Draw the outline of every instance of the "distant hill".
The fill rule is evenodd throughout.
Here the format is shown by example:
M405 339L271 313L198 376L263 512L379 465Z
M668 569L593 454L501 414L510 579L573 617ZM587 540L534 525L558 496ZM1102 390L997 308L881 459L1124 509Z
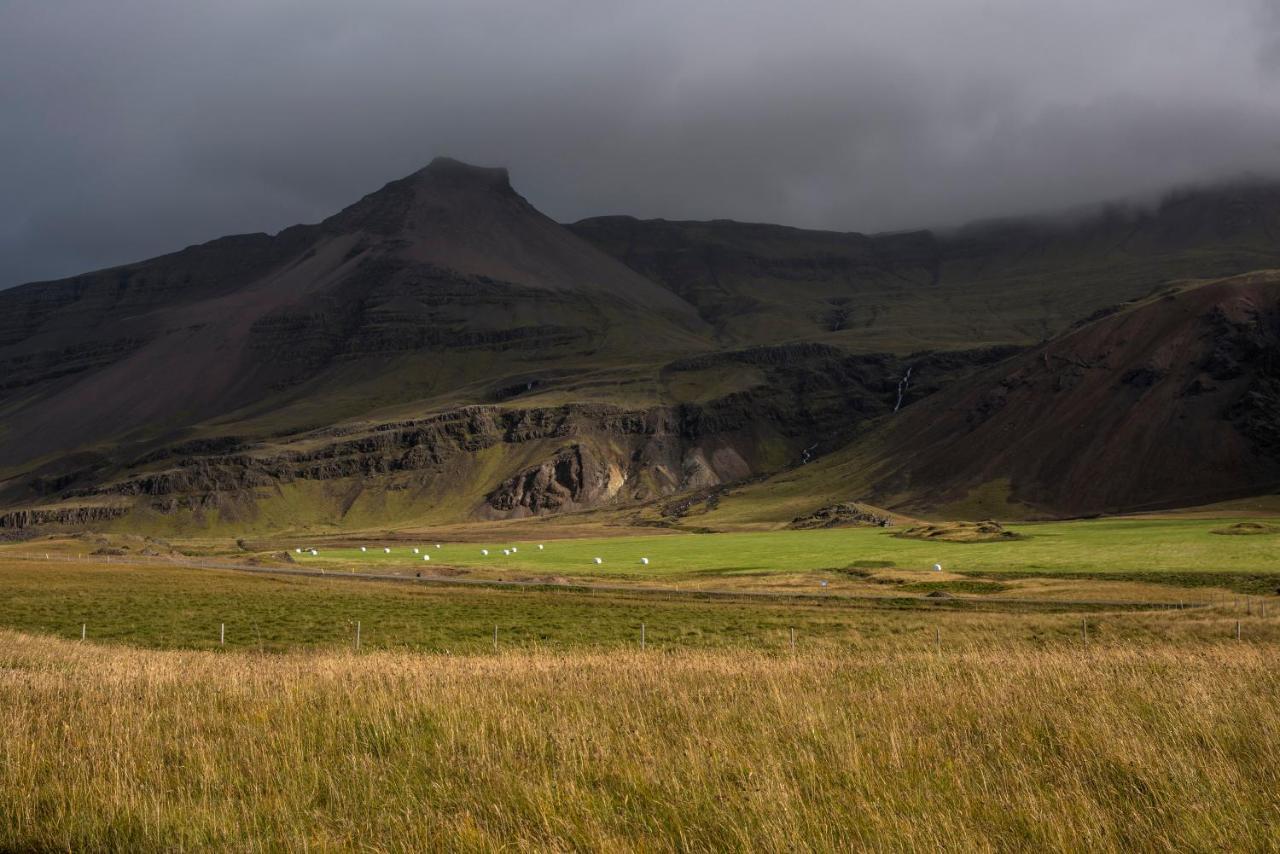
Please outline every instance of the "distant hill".
M0 293L0 530L87 524L239 530L491 518L622 507L761 477L820 458L857 453L861 468L836 493L858 484L875 494L843 497L916 507L940 506L1007 468L1017 506L1053 514L1174 503L1228 490L1263 488L1269 455L1255 453L1247 479L1212 473L1173 482L1128 472L1124 488L1065 486L1054 473L1037 474L985 439L963 447L963 466L946 449L959 427L937 436L918 401L973 399L1020 349L1063 333L1073 322L1130 303L1117 317L1135 317L1149 295L1187 281L1280 266L1280 189L1269 184L1239 185L1182 193L1150 211L1109 209L1090 217L981 224L953 232L863 236L728 222L688 223L609 217L561 227L513 191L506 172L440 159L315 225L224 238L144 262ZM1027 385L1011 412L1057 412L1047 379ZM1132 384L1101 385L1089 404L1103 410L1104 395L1132 396ZM1273 414L1263 406L1244 435L1265 436ZM1146 413L1164 398L1153 397L1127 403ZM1158 336L1184 334L1152 318ZM1046 427L1041 457L1057 454Z

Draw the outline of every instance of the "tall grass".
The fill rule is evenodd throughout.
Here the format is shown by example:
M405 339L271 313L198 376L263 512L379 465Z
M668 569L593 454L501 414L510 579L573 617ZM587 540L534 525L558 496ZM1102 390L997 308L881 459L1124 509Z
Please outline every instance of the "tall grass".
M744 652L527 651L473 656L299 652L280 655L134 650L0 631L0 849L399 849L770 849L1277 850L1280 846L1280 674L1275 643L1170 644L845 654L829 649L767 655Z

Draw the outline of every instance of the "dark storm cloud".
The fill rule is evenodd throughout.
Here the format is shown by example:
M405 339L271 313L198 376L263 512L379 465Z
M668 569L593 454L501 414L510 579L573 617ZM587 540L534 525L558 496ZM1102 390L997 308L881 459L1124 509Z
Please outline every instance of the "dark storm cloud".
M8 0L0 7L0 286L138 259L232 231L269 230L319 218L439 154L510 167L517 188L547 213L564 220L604 213L693 218L728 217L849 230L885 230L1063 207L1280 166L1280 14L1271 0L1082 0L1072 3L1014 0L649 2L470 0L464 2L247 0L202 4L149 0Z

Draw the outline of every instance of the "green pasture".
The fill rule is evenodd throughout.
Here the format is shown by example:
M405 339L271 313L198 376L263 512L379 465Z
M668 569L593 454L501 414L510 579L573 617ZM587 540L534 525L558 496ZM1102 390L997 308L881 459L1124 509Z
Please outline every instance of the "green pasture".
M362 650L409 650L460 654L492 652L496 626L499 650L528 649L638 648L643 627L646 648L653 650L734 649L788 653L793 629L798 647L863 653L931 649L939 642L953 648L1039 647L1080 642L1084 618L1090 641L1222 641L1230 639L1239 612L1152 611L1128 612L1062 604L1026 608L976 607L974 603L891 598L861 601L727 600L531 588L482 588L305 577L283 577L181 567L6 558L0 553L0 628L77 639L84 625L87 641L160 649L217 649L274 652L296 649L352 649L358 621ZM1275 639L1280 626L1255 611L1245 618L1250 639ZM225 646L219 643L221 625L226 624Z
M226 626L226 649L275 650L352 648L359 621L362 649L411 649L434 652L474 653L492 651L497 626L499 649L527 648L637 647L643 625L648 649L735 648L780 652L788 651L793 628L800 644L860 649L928 647L944 618L949 641L981 644L1073 642L1079 635L1079 614L1061 606L1016 613L983 613L959 603L925 603L896 598L867 602L728 601L528 588L451 587L434 584L383 583L334 578L265 576L230 571L132 564L6 558L0 553L0 627L76 639L84 625L87 640L152 648L218 649L222 623ZM1161 631L1165 628L1117 625L1108 634Z
M936 563L953 572L1044 574L1048 573L1201 573L1254 574L1280 572L1280 535L1226 536L1211 532L1237 520L1211 519L1109 519L1019 524L1012 527L1024 539L982 543L929 542L895 537L891 531L874 528L670 535L563 540L549 539L458 543L425 539L420 544L392 543L383 544L371 541L366 549L317 547L319 555L292 554L299 564L377 569L448 566L526 573L616 577L652 577L706 574L793 572L853 567L928 570ZM430 556L430 562L411 552L414 546Z

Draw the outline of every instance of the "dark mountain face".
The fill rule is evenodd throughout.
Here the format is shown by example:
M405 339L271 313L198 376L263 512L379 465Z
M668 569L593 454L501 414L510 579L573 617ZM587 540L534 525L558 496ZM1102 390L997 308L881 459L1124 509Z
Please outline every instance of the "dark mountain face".
M585 243L533 209L508 183L505 170L475 168L452 161L437 161L418 173L387 186L319 225L290 228L276 236L254 235L227 238L150 261L56 282L28 285L0 294L0 406L4 406L6 434L0 465L12 466L72 447L130 438L145 442L253 405L287 404L290 392L342 396L383 378L389 361L406 354L439 355L463 385L473 376L456 365L464 358L489 361L488 370L499 375L521 359L588 358L599 350L639 357L704 350L701 322L684 302ZM359 392L346 412L408 397L385 391Z
M879 420L925 432L876 459L881 497L892 500L904 470L894 466L922 449L941 448L909 471L912 481L959 493L1003 466L1018 473L1018 500L1059 513L1205 494L1219 487L1148 483L1136 472L1129 493L1091 493L1066 469L1034 475L980 436L957 468L944 441L915 416L919 400L952 387L981 397L965 379L1086 317L1179 280L1276 266L1278 191L1263 186L1179 195L1153 212L1110 211L1078 221L995 223L944 234L855 235L733 223L642 222L617 216L560 227L512 190L506 172L440 159L316 225L225 238L148 261L0 293L0 509L0 528L50 523L284 527L310 522L373 524L395 519L493 518L636 502L765 474L862 437ZM1210 378L1241 364L1241 377L1200 394L1248 448L1275 447L1275 377L1254 366L1270 339L1236 331L1223 337ZM1128 381L1101 386L1088 405L1102 412L1149 377L1136 355L1125 360ZM1016 411L1052 410L1058 374L1021 385ZM1019 421L1011 428L1052 441L1052 431ZM1196 423L1210 417L1208 404L1179 415ZM1265 474L1267 454L1238 456ZM1157 397L1133 405L1147 412Z
M1243 184L1174 194L1152 211L1112 207L1070 219L1031 219L979 224L947 233L919 232L870 236L721 221L687 222L610 217L583 220L570 226L573 231L696 306L721 339L729 342L816 339L851 348L900 351L971 346L978 342L1032 344L1052 336L1101 307L1136 298L1180 278L1213 278L1280 266L1280 184Z

